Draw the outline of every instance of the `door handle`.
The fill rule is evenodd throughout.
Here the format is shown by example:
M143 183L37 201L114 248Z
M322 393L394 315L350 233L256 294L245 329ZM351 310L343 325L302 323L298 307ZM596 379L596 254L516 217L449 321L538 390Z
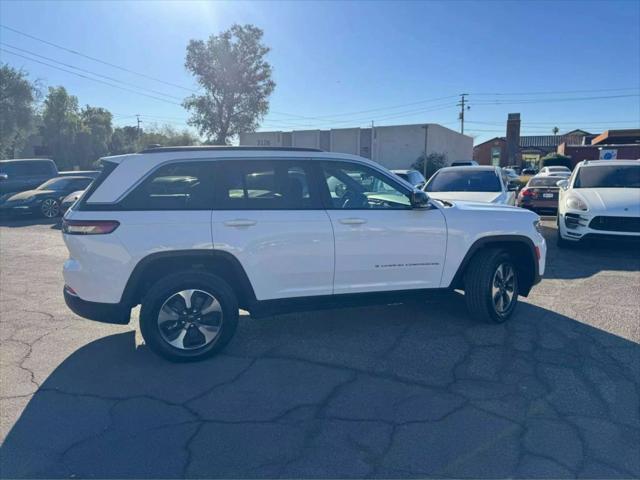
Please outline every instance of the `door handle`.
M233 220L225 221L224 224L225 226L234 227L246 227L255 225L257 223L255 220L245 219L237 219Z
M350 225L358 225L363 224L367 222L367 220L362 218L344 218L339 220L341 224Z

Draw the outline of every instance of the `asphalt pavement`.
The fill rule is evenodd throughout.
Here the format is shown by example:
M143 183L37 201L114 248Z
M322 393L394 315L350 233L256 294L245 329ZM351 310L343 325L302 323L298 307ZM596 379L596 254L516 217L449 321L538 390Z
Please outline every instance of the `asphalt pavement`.
M640 253L637 248L608 244L564 251L555 248L553 221L544 222L550 246L547 274L506 325L484 325L469 319L460 293L430 295L420 302L285 315L258 320L242 315L237 334L222 355L196 364L172 364L152 354L136 332L136 319L128 326L109 326L81 319L67 309L62 298L61 266L67 255L58 228L45 222L25 220L0 225L0 477L13 477L127 477L324 478L331 477L640 478Z

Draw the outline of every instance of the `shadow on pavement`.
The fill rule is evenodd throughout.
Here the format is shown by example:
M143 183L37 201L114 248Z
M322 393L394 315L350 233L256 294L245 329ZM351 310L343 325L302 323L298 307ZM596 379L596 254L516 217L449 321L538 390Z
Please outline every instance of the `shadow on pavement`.
M1 447L1 477L234 477L469 477L640 477L640 398L640 346L539 307L521 303L516 317L506 325L481 325L468 318L460 294L419 303L316 312L258 320L243 318L237 335L222 356L194 364L172 364L158 358L143 346L136 347L134 332L114 335L90 343L66 359L45 381L26 408Z
M556 225L552 227L544 227L543 233L547 241L548 252L547 257L547 268L544 275L544 279L573 279L590 277L602 271L640 271L640 241L626 241L622 240L608 241L588 241L570 248L560 249L556 243Z
M12 217L6 217L0 216L0 226L4 227L15 228L27 227L35 225L51 225L54 229L56 226L60 229L61 222L61 218L49 219L36 216Z

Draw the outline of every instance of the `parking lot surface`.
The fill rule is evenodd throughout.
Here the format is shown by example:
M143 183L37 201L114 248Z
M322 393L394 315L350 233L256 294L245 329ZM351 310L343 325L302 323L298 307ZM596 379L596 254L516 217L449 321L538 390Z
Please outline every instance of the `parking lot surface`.
M136 322L124 327L98 324L76 317L63 305L61 266L67 255L58 228L28 220L0 226L1 427L0 474L4 477L430 477L584 477L595 478L640 477L640 255L636 248L608 244L559 252L554 245L554 221L545 222L550 247L547 274L506 325L482 325L468 318L461 293L430 295L421 302L294 314L258 320L243 316L236 336L222 355L197 364L171 364L150 353L135 332Z

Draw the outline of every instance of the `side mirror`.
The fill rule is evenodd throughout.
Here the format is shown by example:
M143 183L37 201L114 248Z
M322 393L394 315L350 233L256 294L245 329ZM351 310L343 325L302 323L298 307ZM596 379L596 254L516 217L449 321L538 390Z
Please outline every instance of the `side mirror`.
M427 208L429 205L429 198L427 194L423 191L419 190L414 190L411 195L410 201L412 208L417 209Z
M3 181L8 180L9 177L8 176L6 173L0 173L0 181Z
M557 182L556 181L556 185L564 190L566 190L567 189L569 185L569 181L567 180L561 180Z
M510 191L517 191L520 189L520 185L519 182L515 181L509 181L507 185L507 190Z

